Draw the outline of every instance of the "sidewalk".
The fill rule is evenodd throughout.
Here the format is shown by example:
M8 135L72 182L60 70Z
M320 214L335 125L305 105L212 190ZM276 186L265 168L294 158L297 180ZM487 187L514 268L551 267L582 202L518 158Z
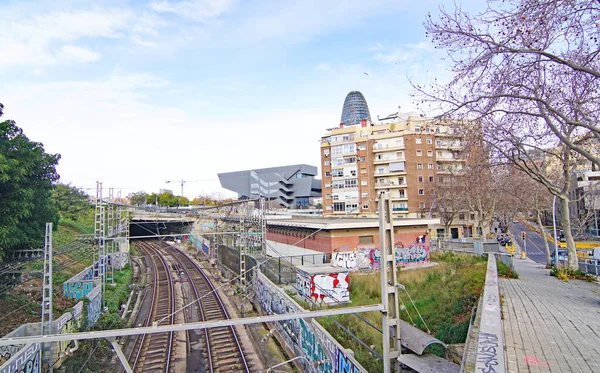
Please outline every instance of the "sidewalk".
M549 275L549 270L529 259L522 260L515 257L515 268L519 275L520 279L500 279L500 292L502 300L504 339L506 347L506 365L508 373L539 372L600 372L600 284L574 280L563 282Z

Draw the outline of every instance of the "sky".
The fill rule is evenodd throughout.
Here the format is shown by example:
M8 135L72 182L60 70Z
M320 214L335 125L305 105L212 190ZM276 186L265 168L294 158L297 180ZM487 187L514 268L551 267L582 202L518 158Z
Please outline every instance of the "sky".
M319 141L328 129L339 125L343 101L348 91L360 90L367 100L373 120L395 112L414 112L410 81L422 83L435 78L446 79L450 76L448 64L427 38L422 24L429 11L435 15L439 5L454 6L449 0L353 0L337 1L315 0L294 1L278 0L193 0L107 1L65 0L29 2L0 0L0 102L5 105L3 119L14 119L32 141L43 142L46 152L62 154L58 169L62 182L92 190L100 180L105 188L114 188L124 195L137 191L154 192L164 188L181 195L181 180L185 180L184 194L188 199L204 193L227 197L236 195L220 187L217 173L303 163L319 167Z

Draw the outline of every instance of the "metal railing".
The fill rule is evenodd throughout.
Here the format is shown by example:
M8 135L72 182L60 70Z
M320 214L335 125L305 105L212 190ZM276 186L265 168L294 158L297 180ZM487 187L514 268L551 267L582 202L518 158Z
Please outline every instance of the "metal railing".
M580 270L585 273L597 276L600 276L600 265L599 265L595 263L588 263L580 261L578 264Z

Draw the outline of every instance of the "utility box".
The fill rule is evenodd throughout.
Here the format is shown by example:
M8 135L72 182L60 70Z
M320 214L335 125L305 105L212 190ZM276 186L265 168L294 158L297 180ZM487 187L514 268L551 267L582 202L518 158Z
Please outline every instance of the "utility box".
M346 303L350 302L349 281L348 270L345 268L335 267L328 265L324 265L318 266L314 265L300 266L296 267L296 285L299 294L308 301L318 303L335 304Z

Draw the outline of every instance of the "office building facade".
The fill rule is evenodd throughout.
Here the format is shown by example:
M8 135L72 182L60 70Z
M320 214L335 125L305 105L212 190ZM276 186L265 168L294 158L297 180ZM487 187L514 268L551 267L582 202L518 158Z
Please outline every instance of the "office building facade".
M321 181L315 178L318 172L317 167L304 164L295 165L222 173L218 174L219 179L222 187L237 193L240 199L247 199L263 197L277 206L285 208L305 208L309 206L311 199L321 197Z

